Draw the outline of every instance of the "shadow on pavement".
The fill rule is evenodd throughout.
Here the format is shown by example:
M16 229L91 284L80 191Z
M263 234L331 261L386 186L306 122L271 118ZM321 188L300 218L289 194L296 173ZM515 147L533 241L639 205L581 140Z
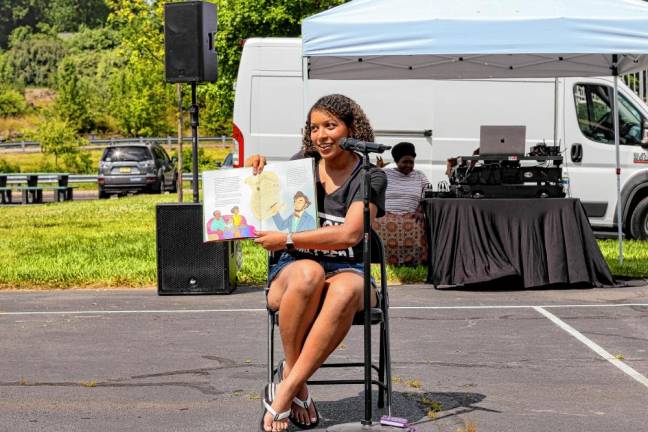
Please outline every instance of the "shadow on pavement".
M484 394L476 393L450 392L445 393L437 392L423 392L419 393L407 392L392 392L392 416L407 418L412 424L421 424L477 410L481 410L484 408L473 406L486 398ZM319 412L322 418L319 428L326 428L338 424L358 422L364 417L364 397L362 391L357 396L333 401L322 401L316 402ZM373 391L373 420L379 419L382 415L387 414L385 409L376 409L376 403L379 392ZM435 413L434 417L427 416L430 411Z

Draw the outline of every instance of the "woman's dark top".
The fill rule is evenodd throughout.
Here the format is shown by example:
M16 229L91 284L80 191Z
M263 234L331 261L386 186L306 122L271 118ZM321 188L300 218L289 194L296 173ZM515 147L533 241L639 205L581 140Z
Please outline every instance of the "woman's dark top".
M358 201L362 202L364 198L364 187L362 163L360 158L346 181L336 190L327 195L319 177L319 170L315 170L319 222L321 227L343 224L348 209L352 203ZM362 241L350 248L339 250L311 250L297 249L292 255L302 258L323 259L339 262L363 262L363 248ZM371 166L370 172L371 185L370 202L377 206L377 218L385 215L385 192L387 184L386 176L382 169ZM301 151L290 159L297 159L305 157Z

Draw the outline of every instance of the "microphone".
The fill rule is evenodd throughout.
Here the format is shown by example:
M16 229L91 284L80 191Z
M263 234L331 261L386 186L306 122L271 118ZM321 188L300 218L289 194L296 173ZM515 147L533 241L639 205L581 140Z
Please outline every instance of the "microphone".
M372 142L361 141L354 138L347 137L339 139L339 144L342 149L354 151L362 153L382 153L386 150L390 149L392 147L385 145L381 144Z

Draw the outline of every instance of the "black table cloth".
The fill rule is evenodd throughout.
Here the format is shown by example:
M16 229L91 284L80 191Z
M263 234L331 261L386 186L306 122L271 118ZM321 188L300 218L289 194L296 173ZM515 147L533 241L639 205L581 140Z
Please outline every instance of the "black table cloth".
M551 285L587 284L591 286L614 285L610 271L600 251L581 203L576 199L468 199L434 198L423 201L429 225L428 283L436 285L462 285L486 282L506 277L519 278L522 287L527 288Z

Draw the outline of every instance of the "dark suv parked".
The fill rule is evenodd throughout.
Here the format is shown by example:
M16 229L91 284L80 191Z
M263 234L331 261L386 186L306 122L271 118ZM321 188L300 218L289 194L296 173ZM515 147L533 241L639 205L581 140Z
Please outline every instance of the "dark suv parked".
M177 185L176 158L171 159L161 145L155 144L135 143L133 144L122 144L110 146L105 149L99 163L98 183L99 199L108 198L110 194L122 194L142 191L156 193L161 193L167 190L173 192L177 192Z

